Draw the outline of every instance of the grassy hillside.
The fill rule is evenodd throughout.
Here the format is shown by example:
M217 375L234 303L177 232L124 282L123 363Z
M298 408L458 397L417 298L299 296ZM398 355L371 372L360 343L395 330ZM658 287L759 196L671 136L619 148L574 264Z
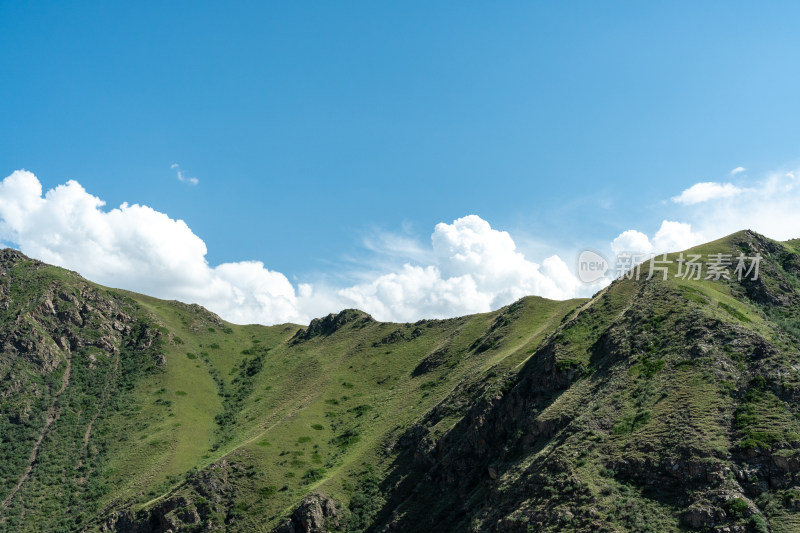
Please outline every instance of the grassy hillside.
M427 478L435 481L417 484L415 496L397 506L391 523L402 531L424 531L443 523L451 530L548 531L800 531L800 481L800 422L797 415L800 392L800 292L800 260L795 249L744 231L690 251L695 254L763 255L759 281L676 279L677 264L673 264L665 281L659 274L648 280L649 265L644 267L641 279L619 279L576 313L543 344L517 376L514 386L506 393L476 403L470 414L429 449Z
M90 347L85 351L56 348L58 362L72 361L72 376L63 393L104 400L91 408L102 413L94 422L85 447L98 465L71 469L71 461L48 448L42 450L32 472L2 511L3 523L11 529L39 530L44 522L66 528L99 527L107 520L135 520L184 494L192 504L189 519L249 531L276 527L307 493L320 490L347 508L365 474L381 478L391 464L393 442L456 388L503 381L581 301L554 302L532 297L496 312L462 318L403 324L378 323L362 312L352 310L314 321L308 329L293 324L270 327L229 325L201 308L98 287L71 273L15 255L3 265L14 287L24 288L27 293L9 295L8 322L26 315L36 325L50 318L35 311L45 299L54 299L47 286L77 292L95 291L107 298L126 302L131 319L144 323L155 339L148 368L128 368L115 362L125 357L126 336L109 340L110 348L103 353ZM54 407L60 418L45 430L46 438L66 449L80 448L90 421L84 412L58 401ZM17 463L4 471L5 495L23 474L33 437L44 428L41 418L30 424L28 440L6 448ZM49 373L36 367L24 350L9 355L9 365L27 365L26 375L51 382L50 391L60 384L58 367ZM90 501L77 508L58 507L58 487L67 480L75 485L75 499ZM209 473L225 477L224 498L206 487ZM466 404L440 421L434 431L446 432L466 408ZM40 464L45 457L58 466L46 481ZM53 405L53 392L41 398L41 410ZM40 506L33 493L52 499L47 507ZM86 377L77 383L74 378L79 365ZM42 344L48 343L55 332L43 332ZM88 333L85 320L79 330ZM101 488L89 488L95 480Z
M796 241L780 244L747 231L671 257L667 278L643 264L640 279L620 279L591 299L559 302L530 297L492 313L411 324L379 323L361 311L349 310L312 321L311 325L235 326L199 307L99 287L67 271L41 264L12 251L0 251L0 530L225 531L618 531L799 531L800 500L800 255ZM763 256L759 279L685 279L677 275L680 256L741 253Z

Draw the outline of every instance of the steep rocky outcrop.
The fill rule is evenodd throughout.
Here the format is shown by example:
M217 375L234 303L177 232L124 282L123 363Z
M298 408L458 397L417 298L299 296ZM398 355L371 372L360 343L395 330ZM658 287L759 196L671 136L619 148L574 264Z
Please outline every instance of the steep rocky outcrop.
M352 327L362 327L375 321L369 314L353 309L346 309L336 314L329 314L323 318L313 319L305 330L298 331L291 341L295 344L317 337L325 337L330 335L348 325Z
M332 499L320 494L313 494L303 499L286 523L275 530L275 533L327 533L332 530L338 529L339 523L339 515L336 503Z

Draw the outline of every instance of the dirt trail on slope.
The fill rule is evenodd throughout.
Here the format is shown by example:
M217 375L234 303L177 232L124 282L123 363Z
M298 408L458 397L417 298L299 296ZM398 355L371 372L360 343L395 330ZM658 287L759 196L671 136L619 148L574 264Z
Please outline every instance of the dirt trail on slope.
M37 459L40 448L44 438L51 425L59 418L58 403L61 395L69 384L71 371L71 358L67 356L66 363L67 365L62 380L61 387L57 392L47 415L46 422L36 442L32 451L29 463L19 481L0 505L3 509L7 508L23 484L29 476Z

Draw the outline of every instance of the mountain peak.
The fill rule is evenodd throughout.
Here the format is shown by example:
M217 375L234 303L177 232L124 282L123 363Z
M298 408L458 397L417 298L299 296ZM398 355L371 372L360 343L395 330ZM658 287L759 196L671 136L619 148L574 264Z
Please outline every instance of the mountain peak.
M292 341L294 344L311 339L315 337L326 337L334 333L350 323L358 322L362 326L375 321L368 313L355 309L347 309L335 314L331 313L324 317L313 319L305 330L301 330L297 332Z
M9 267L14 265L20 262L27 261L32 261L32 259L28 257L20 251L16 249L12 248L5 248L0 250L0 265L4 267ZM39 261L33 260L34 261L38 262Z

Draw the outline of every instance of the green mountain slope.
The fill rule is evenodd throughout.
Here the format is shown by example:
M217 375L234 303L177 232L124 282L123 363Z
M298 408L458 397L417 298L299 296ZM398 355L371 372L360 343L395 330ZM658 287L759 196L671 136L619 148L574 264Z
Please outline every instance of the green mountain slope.
M451 530L546 531L674 531L692 529L711 531L800 531L800 423L798 417L800 390L800 258L791 242L787 247L746 231L690 251L699 254L763 255L759 280L686 280L676 277L678 264L673 264L666 282L658 274L648 281L646 266L641 280L620 279L597 296L547 340L517 375L514 387L506 393L479 402L459 424L427 451L428 481L416 486L413 496L398 505L393 522L402 531L424 531L444 523Z
M365 472L378 477L388 468L391 443L454 390L477 383L501 382L580 301L553 302L531 297L497 312L458 319L401 324L378 323L362 312L351 310L314 321L308 328L292 325L270 327L229 325L202 308L99 287L71 273L5 250L2 257L3 302L2 417L2 526L10 530L125 528L149 528L151 518L163 524L202 524L251 531L276 527L307 493L321 490L347 507ZM441 421L435 431L445 432L467 408L466 402ZM31 454L41 436L42 443L32 461ZM157 516L177 506L169 517Z
M562 531L800 531L800 483L800 246L796 240L780 244L750 232L741 232L685 253L763 255L759 280L682 280L673 261L666 281L644 264L641 279L620 279L591 299L554 302L531 296L493 313L410 324L379 323L361 311L349 310L314 321L308 326L235 326L199 307L100 287L71 272L45 265L8 249L0 257L0 530L17 531Z

